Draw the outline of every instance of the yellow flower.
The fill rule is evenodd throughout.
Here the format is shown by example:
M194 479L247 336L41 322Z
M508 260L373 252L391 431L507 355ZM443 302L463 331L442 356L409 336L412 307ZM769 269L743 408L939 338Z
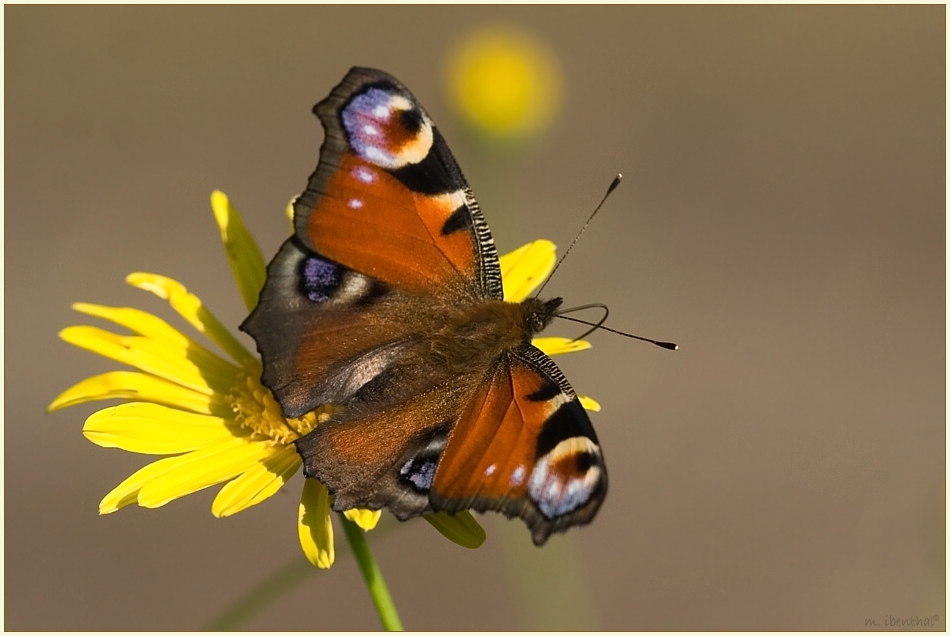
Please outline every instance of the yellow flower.
M551 123L559 108L562 95L562 78L557 58L550 49L537 39L522 31L510 26L497 26L476 31L461 43L451 57L447 69L447 84L452 102L468 123L478 131L495 138L516 139L527 137L541 131Z
M556 246L550 240L538 239L500 257L499 262L503 280L504 300L508 302L521 302L534 292L553 270L556 260ZM546 354L551 356L585 350L591 347L589 342L582 340L575 340L563 337L536 337L531 342ZM600 411L600 405L590 397L582 395L578 396L585 409L593 411Z
M131 504L153 509L194 492L225 482L211 506L215 517L228 517L270 497L300 470L301 462L293 443L326 418L333 407L323 407L300 418L285 418L270 392L260 384L261 364L182 284L157 274L133 273L125 280L166 300L177 313L231 358L221 357L152 314L134 308L118 308L82 303L72 305L77 311L112 322L133 332L125 336L92 326L69 326L59 334L64 341L138 369L134 371L113 371L85 379L58 396L49 407L50 411L90 401L119 398L124 403L97 411L86 420L82 433L96 445L150 455L167 455L132 474L102 499L98 511L105 515ZM265 265L257 246L223 192L212 194L212 205L235 279L249 309L254 306L265 277ZM304 483L298 514L298 535L305 555L316 567L328 568L334 561L333 531L330 519L330 495L322 483L308 478ZM554 263L554 244L537 240L501 258L507 301L525 299L549 273ZM423 517L445 536L464 547L477 548L485 539L484 531L468 511L457 515L438 513ZM589 343L561 338L539 338L534 343L551 355L589 348ZM376 526L381 512L355 509L343 513L366 531ZM583 397L586 408L600 409L593 401Z

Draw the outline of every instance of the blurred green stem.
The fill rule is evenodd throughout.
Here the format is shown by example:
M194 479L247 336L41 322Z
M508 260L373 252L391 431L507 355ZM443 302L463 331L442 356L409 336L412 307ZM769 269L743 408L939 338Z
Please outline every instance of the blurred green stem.
M241 628L276 601L310 578L324 571L309 563L301 553L235 600L205 626L204 631L234 631ZM384 515L374 533L377 536L384 536L396 528L399 524L390 516ZM337 560L349 555L350 551L338 545Z
M502 149L488 143L484 139L472 138L472 146L481 168L479 173L480 178L475 191L483 214L491 230L495 243L500 255L520 245L519 240L523 238L520 223L521 214L518 205L518 182L522 175L523 154L520 148L515 147Z
M542 549L532 544L523 524L499 518L494 525L492 536L500 539L509 583L521 629L531 631L587 631L600 630L581 549L574 528L566 534L552 536Z
M582 554L575 530L565 535L556 535L540 550L532 544L523 524L498 518L492 536L499 538L504 557L509 587L513 595L522 630L560 630L577 631L598 629L598 622ZM524 176L523 166L528 147L516 145L505 147L483 140L473 139L481 163L484 182L479 184L479 191L484 213L502 253L522 243L525 238L521 233L518 187Z
M314 566L301 556L299 556L270 576L260 582L231 604L205 627L205 631L234 631L246 624L249 620L318 571Z
M359 526L340 515L348 541L362 573L385 630L390 631L403 631L403 627L382 575L371 553L363 530Z

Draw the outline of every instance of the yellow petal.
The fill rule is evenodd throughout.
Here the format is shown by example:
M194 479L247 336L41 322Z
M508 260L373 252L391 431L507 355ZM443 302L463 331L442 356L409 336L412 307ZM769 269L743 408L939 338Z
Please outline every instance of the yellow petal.
M544 280L551 272L555 264L556 258L556 246L551 241L540 239L523 246L499 258L500 267L503 279L504 299L508 302L521 302L531 294Z
M292 235L295 231L294 222L294 207L296 202L299 197L295 196L289 202L285 210L285 214L289 221L290 232Z
M187 452L229 440L238 436L245 437L247 433L220 417L186 412L157 404L136 402L107 408L96 412L87 419L83 428L83 435L98 446L119 448L131 452L151 454L175 454Z
M325 486L317 480L308 478L305 481L298 511L298 534L301 546L308 560L314 565L323 569L329 568L333 564L335 556L332 524L330 518L330 498L329 493Z
M163 479L166 475L196 462L200 463L216 452L220 452L221 448L228 448L226 443L214 449L198 451L179 456L162 459L151 463L134 473L106 495L99 505L99 514L108 514L128 505L139 501L140 492L150 484ZM269 496L264 488L257 496L256 500L262 500ZM241 445L247 446L246 442L240 442ZM182 492L181 496L190 492Z
M268 457L271 452L271 445L263 442L248 442L242 439L233 440L194 451L182 457L182 462L166 473L152 480L141 488L138 495L138 504L144 507L153 508L162 506L173 500L230 479L248 470Z
M116 511L125 506L136 503L139 492L147 483L165 474L188 459L188 455L162 459L151 463L134 473L106 495L99 504L99 514L108 514Z
M487 537L484 530L471 514L467 510L453 515L441 511L433 514L424 515L423 518L444 536L455 543L465 548L474 549L480 547Z
M244 225L242 219L225 194L216 189L211 196L211 203L215 218L220 230L221 236L232 272L247 309L251 310L256 306L266 275L265 263L257 243Z
M343 514L346 518L354 523L365 531L371 530L375 528L381 516L381 510L355 509L346 510Z
M210 395L215 392L227 392L236 380L238 369L218 358L219 364L206 357L204 352L190 348L178 349L168 344L140 336L121 336L96 327L86 326L72 326L62 330L59 335L66 342L171 381L199 392Z
M175 280L159 275L143 273L134 273L127 276L126 281L133 286L153 293L161 298L168 300L171 306L194 327L209 338L247 369L257 368L258 361L203 305L200 299Z
M110 307L87 303L73 303L72 308L81 313L105 319L125 327L143 336L164 342L182 349L187 347L191 341L183 334L163 320L147 312L132 308L124 308Z
M532 344L549 356L557 355L585 350L591 348L591 344L587 341L583 340L574 340L563 337L539 337L532 340Z
M184 335L160 318L138 309L109 307L87 303L73 303L72 308L79 312L109 320L133 331L149 340L178 354L179 357L187 357L200 367L217 368L227 375L232 376L236 367Z
M261 463L254 466L224 486L215 498L212 507L212 513L217 517L229 516L261 502L273 495L297 472L301 464L301 460L294 446L275 447L273 454Z
M215 396L193 390L150 374L127 371L114 371L87 378L60 394L48 407L48 411L52 412L66 407L97 400L120 398L159 403L199 413L210 414L213 408L222 408L220 402Z
M581 404L585 409L590 411L599 412L601 408L600 404L593 399L587 396L579 395L578 398Z

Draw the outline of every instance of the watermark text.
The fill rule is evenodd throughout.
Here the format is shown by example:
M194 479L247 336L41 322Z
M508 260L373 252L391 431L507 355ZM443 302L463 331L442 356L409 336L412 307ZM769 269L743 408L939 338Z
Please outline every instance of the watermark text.
M874 618L865 618L864 623L864 627L900 627L904 628L925 627L936 627L940 620L940 615L936 614L925 616L916 615L908 617L899 617L888 614L880 621Z

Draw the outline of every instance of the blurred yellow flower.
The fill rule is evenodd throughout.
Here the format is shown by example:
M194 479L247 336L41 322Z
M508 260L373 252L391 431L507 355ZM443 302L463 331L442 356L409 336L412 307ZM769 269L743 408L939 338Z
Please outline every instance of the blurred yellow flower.
M447 69L447 84L451 101L469 125L482 134L499 139L517 140L540 132L550 125L559 109L562 96L562 74L556 55L542 42L522 30L509 26L497 26L478 30L463 40L450 57Z

